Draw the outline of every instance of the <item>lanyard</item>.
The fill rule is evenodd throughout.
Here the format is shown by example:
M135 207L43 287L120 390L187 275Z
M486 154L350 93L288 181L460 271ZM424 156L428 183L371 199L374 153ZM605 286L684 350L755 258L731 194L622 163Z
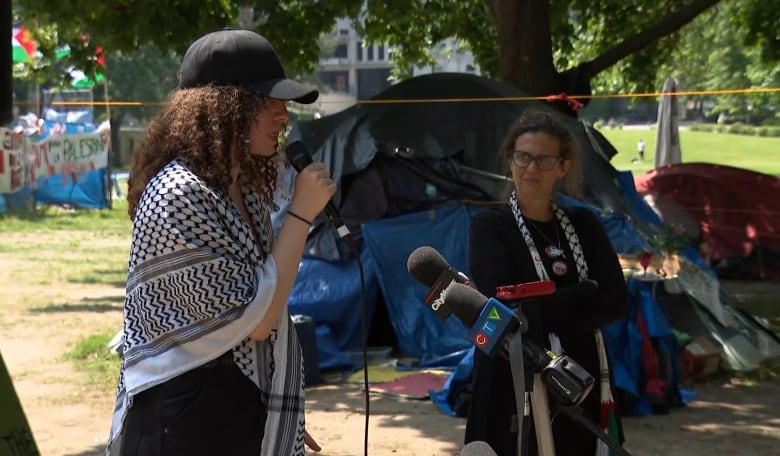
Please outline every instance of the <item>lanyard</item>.
M553 212L561 226L562 230L572 252L580 280L587 278L588 270L578 238L567 216L556 204L552 203ZM517 201L516 191L513 191L509 199L509 203L520 231L532 257L539 280L549 280L549 275L545 267L538 250L525 223Z

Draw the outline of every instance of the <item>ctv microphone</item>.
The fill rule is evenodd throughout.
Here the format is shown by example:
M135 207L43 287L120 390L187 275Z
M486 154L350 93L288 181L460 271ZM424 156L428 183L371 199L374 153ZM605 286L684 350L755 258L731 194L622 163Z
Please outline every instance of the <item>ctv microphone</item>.
M417 281L430 288L422 301L435 312L440 319L445 319L453 313L444 303L444 292L453 283L469 284L470 282L467 276L451 267L441 255L434 248L427 246L423 246L414 250L407 259L407 268L409 272Z
M509 360L507 345L509 340L518 330L522 333L527 330L527 321L496 299L486 297L476 290L464 284L453 283L444 292L444 302L452 312L464 325L469 331L472 343L479 349L490 356L498 353ZM534 372L540 372L542 380L550 393L563 405L572 406L580 404L590 391L594 383L594 378L583 368L566 356L559 356L548 350L544 350L531 340L527 338L522 340L522 348L524 357L531 365Z
M304 168L313 162L307 151L306 146L300 141L295 141L287 145L285 152L286 157L295 170L300 173ZM351 234L349 230L342 220L337 208L333 205L332 200L328 202L323 210L330 222L336 229L338 236L343 239Z

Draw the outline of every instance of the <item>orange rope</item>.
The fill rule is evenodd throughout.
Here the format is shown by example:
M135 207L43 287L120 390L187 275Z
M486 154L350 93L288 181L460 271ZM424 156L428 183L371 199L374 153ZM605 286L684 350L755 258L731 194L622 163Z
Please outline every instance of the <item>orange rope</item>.
M574 95L560 94L544 96L498 97L452 98L443 98L387 99L378 99L356 100L355 104L404 104L427 103L471 103L494 102L543 101L551 101L557 99L569 102L586 99L659 97L672 94L677 96L743 94L780 92L780 86L770 88L755 88L689 91L636 93L630 94L608 94ZM135 101L113 101L109 102L101 101L86 102L80 101L53 101L51 106L134 106L163 105L165 102ZM342 101L320 101L321 104L336 103L345 103ZM36 103L30 102L17 102L18 105L31 105Z

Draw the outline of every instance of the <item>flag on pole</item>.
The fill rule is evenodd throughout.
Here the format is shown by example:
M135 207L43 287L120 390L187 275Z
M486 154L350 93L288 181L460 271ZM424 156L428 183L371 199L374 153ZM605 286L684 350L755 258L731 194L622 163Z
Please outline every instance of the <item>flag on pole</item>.
M36 44L29 30L23 27L12 28L12 59L13 63L21 63L30 61L36 58L37 48ZM74 67L71 67L67 70L71 77L71 87L77 89L88 89L103 81L105 77L103 72L99 71L92 77L88 77L84 72L79 70ZM96 48L95 60L100 68L105 68L105 57L102 45ZM67 46L55 49L55 60L59 60L70 55L70 50ZM84 40L88 39L85 35Z
M105 71L105 58L104 51L102 46L96 47L95 60L98 66L101 70L97 71L92 77L88 77L84 72L74 68L70 69L69 73L71 77L71 87L78 89L90 88L99 83L103 82L105 78L104 69Z
M104 73L100 72L95 74L94 77L88 77L83 71L75 69L70 70L69 73L71 77L71 87L75 89L84 89L91 88L98 83L103 82L104 78Z
M35 56L36 50L36 44L32 38L31 33L24 27L12 28L12 59L13 63L23 62L31 60Z

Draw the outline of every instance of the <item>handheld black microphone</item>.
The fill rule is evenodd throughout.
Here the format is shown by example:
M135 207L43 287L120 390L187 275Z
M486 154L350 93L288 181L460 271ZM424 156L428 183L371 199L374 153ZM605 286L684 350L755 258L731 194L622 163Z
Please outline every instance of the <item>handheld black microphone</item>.
M453 283L444 292L444 302L456 317L468 328L472 343L479 349L490 356L498 353L509 359L507 344L510 337L517 331L525 332L527 328L527 321L496 299L486 297L472 287L458 283ZM522 340L524 358L531 363L534 372L540 372L542 380L550 393L564 405L571 406L581 403L590 391L594 383L594 378L583 368L566 356L560 356L540 347L530 339L526 338Z
M287 145L285 152L286 157L295 170L300 173L304 168L313 162L303 142L299 141L294 141ZM333 205L332 200L328 202L323 210L330 222L335 228L340 238L344 239L351 234L349 230L342 220L337 208Z
M460 452L459 456L497 456L497 454L486 442L482 441L474 441L465 445Z
M469 284L470 282L467 276L451 267L441 255L434 248L427 246L423 246L414 250L407 259L407 268L409 272L417 281L431 288L424 297L422 301L442 319L449 317L452 313L444 303L444 291L453 283Z

